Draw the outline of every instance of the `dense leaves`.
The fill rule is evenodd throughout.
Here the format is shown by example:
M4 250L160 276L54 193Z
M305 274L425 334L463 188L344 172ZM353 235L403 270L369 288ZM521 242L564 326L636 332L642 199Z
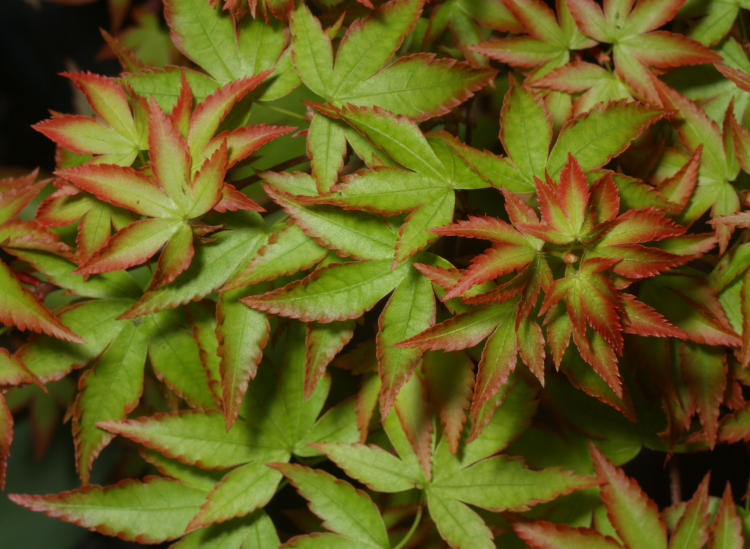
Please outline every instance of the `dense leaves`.
M750 441L750 243L750 77L743 1L593 0L378 0L164 0L128 12L129 1L111 0L113 26L103 37L126 71L114 78L78 71L63 74L81 95L78 114L56 113L32 126L58 145L53 179L30 174L0 180L0 485L4 480L15 423L31 418L38 450L46 448L60 419L70 420L80 487L57 494L10 494L13 502L98 532L142 543L174 542L176 548L496 547L583 548L741 548L747 538L748 515L730 488L713 493L708 474L689 500L679 491L679 455ZM672 505L662 510L621 467L645 447L672 461ZM104 448L123 466L100 487Z

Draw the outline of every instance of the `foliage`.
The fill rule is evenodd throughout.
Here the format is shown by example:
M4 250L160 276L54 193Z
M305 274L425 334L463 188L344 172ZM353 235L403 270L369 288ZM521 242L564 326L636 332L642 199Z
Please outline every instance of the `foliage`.
M146 544L174 541L174 548L496 547L744 547L750 518L730 488L710 496L708 475L688 501L676 489L672 506L661 510L620 467L645 448L674 456L750 441L750 231L750 75L742 2L659 0L559 0L553 8L539 0L296 0L164 0L163 13L111 0L112 28L102 35L124 69L116 78L78 71L64 74L86 100L88 112L55 114L33 126L58 145L57 168L49 180L34 174L0 180L0 319L8 336L0 354L0 467L3 477L13 435L13 415L30 406L42 452L62 413L71 421L80 487L54 495L9 494L13 502L95 531ZM98 456L110 444L130 460L131 475L102 486L90 482Z

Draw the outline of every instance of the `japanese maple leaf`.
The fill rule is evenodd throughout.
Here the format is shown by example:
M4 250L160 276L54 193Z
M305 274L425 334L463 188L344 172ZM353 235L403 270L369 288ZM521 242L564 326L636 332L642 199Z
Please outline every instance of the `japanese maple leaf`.
M59 241L56 235L50 232L37 222L14 219L45 186L47 181L36 182L37 172L17 178L0 179L0 248L7 253L13 254L27 250L36 250L65 255L68 251L68 246ZM57 338L69 341L81 342L80 337L74 333L49 311L21 282L8 265L0 260L0 286L4 289L0 294L0 322L19 329L45 333ZM35 282L33 278L27 281Z
M655 105L661 105L661 99L655 88L656 77L651 69L661 69L720 61L720 56L694 40L666 31L655 30L671 20L684 3L684 0L660 0L652 1L616 0L604 2L603 9L592 0L567 0L570 11L577 25L585 35L601 43L613 44L613 59L616 72L640 97Z
M148 148L145 118L146 106L137 98L131 103L128 98L130 92L117 83L114 79L86 72L87 73L65 73L82 93L98 118L84 115L57 115L31 126L62 147L77 153L94 155L92 161L97 163L129 166L133 164L139 152Z
M77 271L83 274L92 274L127 268L145 262L164 246L152 284L152 288L172 281L189 266L194 253L193 240L194 232L200 236L217 229L190 223L212 210L225 211L229 209L261 209L257 205L224 181L226 170L269 140L288 132L289 128L251 126L214 135L220 124L234 104L263 80L268 73L261 74L234 82L220 88L192 111L192 97L184 77L180 100L170 115L164 113L153 98L149 101L149 146L151 175L126 167L107 164L91 164L58 170L56 174L100 199L146 217L132 223L109 238Z
M435 445L428 443L423 456L414 450L409 431L403 428L398 416L410 414L408 421L416 420L414 409L408 402L418 401L420 397L408 398L410 392L419 391L420 381L414 379L400 395L394 410L384 421L384 427L395 453L371 445L361 444L324 443L314 445L350 476L376 492L395 493L416 489L423 492L427 511L435 523L441 536L450 546L465 549L494 547L493 535L485 521L471 507L477 507L493 511L524 511L537 504L576 490L591 486L598 481L591 478L555 468L533 470L520 461L500 453L517 434L516 429L506 427L512 414L524 416L534 411L523 399L530 396L523 383L518 384L521 391L511 394L479 436L471 442L463 444L457 455L451 453L445 436L440 437ZM295 470L287 466L282 470L295 483ZM304 490L303 494L315 504L315 496L311 490ZM432 424L429 415L420 419ZM511 424L520 426L523 422Z
M600 492L608 518L619 540L592 528L577 527L547 522L519 522L513 525L514 531L533 549L562 549L570 547L593 547L611 549L621 549L625 547L648 547L656 549L666 549L670 547L704 547L711 538L713 547L741 548L745 543L741 519L737 512L729 483L725 487L719 508L712 522L709 512L709 475L705 476L691 499L675 508L667 510L664 514L674 513L676 525L668 537L666 523L655 502L648 497L633 479L626 476L622 469L616 467L590 442L590 450L597 475L603 483Z
M123 331L103 354L94 369L84 374L88 390L76 405L77 422L108 441L117 434L149 449L143 456L165 475L181 482L152 477L124 485L85 487L63 494L43 496L18 496L17 503L45 510L64 520L83 524L91 529L117 531L127 539L163 541L191 534L193 530L257 512L272 498L282 477L278 471L266 466L267 462L287 462L293 456L307 458L322 455L310 443L330 442L347 443L358 439L353 400L347 400L335 406L324 407L331 387L330 378L325 377L308 398L302 390L305 365L305 327L298 322L283 333L273 354L283 357L279 363L263 369L250 388L239 417L231 428L226 429L223 414L210 408L210 381L205 375L182 383L181 387L194 386L208 396L209 403L190 403L193 408L130 419L123 417L135 407L133 402L123 411L121 397L126 388L111 382L123 366L128 368L130 384L137 401L141 391L143 366L148 346L148 357L171 382L194 374L202 369L196 342L213 338L214 349L218 341L213 330L200 329L195 341L178 323L176 327L168 320L176 316L175 311L164 311L137 326L129 320L114 322ZM129 518L111 512L112 506L131 505L135 499L148 506L159 500L163 521L153 521L145 530L129 525ZM75 500L89 508L85 518L67 504ZM164 484L183 486L184 490L164 491ZM106 398L112 391L117 402L111 402ZM169 376L169 369L180 373ZM161 337L153 337L156 329Z
M747 164L747 148L750 143L750 135L735 119L733 101L725 112L722 128L712 120L700 106L665 85L658 83L658 90L664 105L676 111L679 118L677 132L680 140L690 153L699 157L699 163L697 173L697 184L681 214L681 219L687 223L692 223L709 210L714 223L717 238L722 254L728 245L734 226L727 217L737 213L740 209L740 198L733 182L737 177L741 168ZM717 221L720 217L727 222Z
M573 153L581 166L587 171L601 167L630 146L631 142L650 126L665 115L663 111L647 107L635 102L619 101L598 104L592 109L566 121L559 132L555 132L551 115L544 103L529 87L517 83L512 78L509 89L505 96L501 112L499 137L507 156L497 156L487 151L481 151L455 141L451 147L464 161L493 186L515 192L533 192L535 188L534 177L544 177L545 172L554 178L558 177L567 160L568 154Z
M353 105L363 107L378 107L418 120L423 120L447 113L487 84L497 74L491 69L479 69L451 58L437 59L433 53L418 53L398 58L389 64L393 56L418 20L424 0L392 0L383 4L368 17L351 23L339 44L335 59L330 37L303 2L291 15L290 28L292 35L292 60L301 80L312 92L337 108ZM347 140L352 141L343 125L318 112L311 121L307 143L313 171L322 193L328 191L335 182L344 162Z
M545 338L535 316L546 315L547 339L555 364L559 367L571 336L580 354L619 396L622 390L617 371L616 355L622 352L623 333L683 337L683 333L667 322L654 310L622 290L634 280L650 277L689 260L693 256L670 253L644 244L683 234L685 229L655 209L631 209L620 215L619 193L610 176L605 175L590 186L577 161L570 155L557 184L547 176L546 181L536 179L540 215L516 196L506 191L506 209L511 224L495 218L473 218L431 231L444 236L462 236L490 240L493 244L488 250L473 259L470 266L449 284L444 300L465 295L465 302L491 304L483 308L462 313L398 344L399 346L449 350L473 346L489 335L479 368L472 409L475 415L514 369L518 352L542 384L544 379ZM468 297L465 293L475 285L497 279L500 285L489 291ZM538 296L542 289L545 295L541 308L535 313Z
M533 68L530 78L535 79L568 62L571 50L580 50L594 46L595 42L582 34L577 28L565 0L556 0L557 16L549 6L540 0L503 0L504 5L512 14L527 34L490 40L470 47L470 49L515 67Z
M395 349L392 344L402 339L404 333L416 334L432 324L435 308L431 282L411 266L412 259L438 237L425 229L451 222L453 215L456 189L482 188L488 185L453 153L448 143L455 140L445 133L424 135L412 120L378 109L351 107L345 109L317 106L333 116L342 117L364 135L373 135L371 149L384 156L391 165L355 172L326 193L319 193L316 180L303 173L262 173L266 193L291 217L301 232L325 247L354 261L329 264L301 280L264 294L247 296L242 301L253 308L318 323L314 340L324 331L324 325L331 324L331 344L334 349L342 323L358 317L387 295L391 296L381 316L377 339L377 351L382 379L381 410L387 411L399 389L420 361L421 353L418 349ZM251 266L229 288L254 280ZM407 214L398 227L382 216ZM428 254L419 261L428 262L436 256ZM316 252L303 260L317 257Z

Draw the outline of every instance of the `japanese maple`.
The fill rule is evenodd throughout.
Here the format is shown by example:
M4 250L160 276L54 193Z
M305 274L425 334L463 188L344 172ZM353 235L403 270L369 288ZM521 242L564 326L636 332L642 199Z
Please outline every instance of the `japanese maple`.
M425 0L165 0L163 10L110 0L112 23L102 38L124 69L117 77L66 71L82 113L54 113L32 127L57 144L56 166L49 179L36 172L0 180L0 323L0 470L13 491L25 491L13 474L13 421L32 421L38 453L48 448L58 421L70 420L79 486L56 494L9 494L12 502L106 535L146 544L170 542L177 548L496 547L743 547L749 517L730 487L714 494L708 476L685 501L680 482L682 455L744 445L750 438L750 265L748 175L750 171L750 70L741 2L619 1ZM652 501L648 478L624 473L644 448L670 463L672 503ZM104 475L104 450L126 462L123 472Z

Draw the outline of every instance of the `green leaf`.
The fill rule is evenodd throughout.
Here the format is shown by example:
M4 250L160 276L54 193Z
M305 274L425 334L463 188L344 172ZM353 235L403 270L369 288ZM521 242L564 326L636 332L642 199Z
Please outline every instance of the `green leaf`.
M206 496L206 501L191 522L188 529L210 525L247 515L264 506L273 496L282 477L279 472L267 466L264 461L256 461L237 467L226 474ZM263 460L276 461L286 461L290 456L282 451L275 454L269 453Z
M86 341L82 344L59 341L49 336L40 336L32 340L17 352L17 358L35 375L43 381L52 381L62 378L73 368L82 366L100 354L117 335L124 324L116 319L132 302L121 300L98 300L75 304L60 314L61 318Z
M500 137L507 154L524 177L530 180L533 176L543 177L547 158L552 140L552 121L542 102L526 89L513 81L504 101L501 117L502 123Z
M327 366L351 339L354 332L354 321L343 321L325 324L315 323L307 323L306 328L306 336L305 340L306 350L305 378L304 385L306 398L311 395L321 377L325 374Z
M441 181L413 172L394 168L380 167L375 169L360 171L348 176L327 195L320 198L321 202L348 208L359 209L387 215L390 214L406 212L433 201L451 189Z
M389 548L390 545L385 525L378 509L369 497L363 492L355 489L350 485L324 472L297 465L287 464L274 464L275 468L282 472L305 498L309 501L311 510L322 518L325 527L367 547Z
M436 308L431 281L413 267L399 284L389 299L379 319L379 329L376 340L381 386L380 396L381 410L381 417L386 417L401 387L411 375L421 357L421 350L417 348L399 348L392 346L404 338L421 332L434 323Z
M404 262L391 272L391 260L386 259L330 265L317 270L302 280L292 282L281 288L260 295L243 298L242 302L251 307L268 312L298 319L307 322L311 321L326 322L356 318L374 306L380 299L386 295L407 275L410 266Z
M173 42L182 53L201 67L221 84L246 76L256 74L272 67L281 53L285 43L284 33L280 26L267 25L259 21L254 21L239 27L236 33L231 19L202 0L168 0L165 4L165 17L170 28Z
M236 465L265 459L270 455L277 456L273 449L258 445L253 434L254 427L239 418L228 432L225 427L223 415L216 412L182 411L157 414L151 417L100 423L101 427L111 433L120 435L181 462L207 469L232 467Z
M280 542L273 523L268 515L261 509L247 516L220 524L216 524L192 532L173 545L172 549L262 549L279 547Z
M553 178L557 177L568 159L569 154L574 156L584 171L601 167L613 157L625 150L635 138L639 136L646 128L664 116L664 111L646 107L634 102L616 102L597 107L585 114L566 123L563 127L550 153L547 165L547 170Z
M328 192L338 179L338 175L344 165L346 149L346 141L343 124L339 121L332 119L320 114L315 114L310 124L307 139L307 150L311 160L313 174L317 182L318 188L321 193Z
M140 296L142 290L131 275L125 271L116 271L85 277L72 271L77 267L66 259L44 252L32 250L14 251L16 256L30 263L56 285L71 291L78 296L103 299L112 298L131 298L135 299Z
M336 100L350 92L351 89L383 67L388 60L398 48L418 18L422 7L422 0L393 0L381 6L370 18L356 22L350 26L338 49L328 99Z
M126 540L147 543L159 543L180 537L185 531L187 525L203 503L206 492L184 485L178 481L156 477L141 481L124 481L111 487L89 486L58 494L40 495L10 494L9 498L15 503L32 510L111 536L118 536Z
M175 393L189 403L192 407L204 409L215 409L219 399L212 389L211 379L201 359L199 347L189 326L183 323L176 312L167 311L158 315L147 317L146 321L152 325L148 352L154 374Z
M715 516L712 526L712 532L711 549L742 549L745 545L741 521L737 513L732 493L731 487L727 481L721 501L720 507Z
M125 321L119 334L114 338L98 361L81 377L80 390L75 402L73 425L73 432L76 444L76 464L79 475L84 484L88 484L90 470L94 460L114 436L97 427L98 422L124 419L136 406L141 396L143 381L143 371L149 337L152 335L147 325L136 326L133 321Z
M0 260L0 287L4 288L0 296L0 322L9 326L14 326L22 330L29 330L39 333L45 333L60 339L71 341L81 342L80 337L67 326L59 320L47 309L27 290L21 284L15 277L9 267Z
M364 484L373 491L390 493L405 491L416 487L421 479L421 475L412 475L409 470L399 458L375 445L330 443L316 445L320 450L349 476Z
M617 468L590 442L590 450L598 476L607 483L601 488L601 497L605 504L609 518L621 539L630 547L653 547L654 549L667 548L667 535L666 528L659 514L656 504L648 498L635 481L627 477L621 469Z
M387 67L336 96L335 104L341 106L348 104L364 107L376 106L397 114L417 120L423 120L448 113L451 109L469 98L476 91L484 87L494 76L495 72L490 69L478 70L465 63L458 62L454 59L435 59L433 54L419 53L399 59Z
M427 494L427 504L429 512L442 538L453 547L460 549L491 549L495 547L493 540L494 536L480 516L466 505L457 500L443 497L428 489Z
M592 486L596 483L594 479L551 468L535 471L527 468L521 460L502 456L496 456L476 463L456 473L450 468L436 472L430 489L435 496L460 500L466 503L495 511L511 510L522 511L537 503L554 499L561 495Z
M138 451L142 458L155 467L162 475L173 478L183 483L188 486L193 487L207 493L212 489L225 473L223 470L206 470L171 459L153 450L142 448Z
M423 368L430 402L439 415L444 431L444 436L452 454L458 453L460 439L466 419L466 410L469 404L474 380L474 364L466 352L427 352L423 360Z
M396 236L387 224L380 218L360 212L350 212L326 206L316 206L306 207L288 195L280 193L266 185L266 192L290 215L303 231L330 249L339 251L348 256L360 259L384 259L393 257L396 240Z
M532 181L522 176L509 158L498 156L488 151L476 149L456 140L449 141L452 151L457 155L483 179L493 186L499 189L506 189L513 192L534 192L535 188Z
M290 16L290 28L292 35L292 59L295 67L302 80L309 89L321 96L326 96L332 83L333 71L333 53L330 39L323 30L319 21L314 17L306 5L302 4Z
M445 169L442 181L455 189L479 189L489 187L488 182L479 175L476 171L457 151L461 149L462 143L459 139L444 131L436 133L430 133L426 134L427 141L442 163Z
M507 307L490 306L473 309L465 313L457 315L437 324L421 333L398 343L398 347L418 347L424 350L437 350L452 351L471 347L480 342L493 332L497 326L498 322L507 316Z
M307 457L317 456L321 453L314 445L321 443L334 442L355 442L361 437L357 426L355 404L354 399L348 399L331 408L321 416L309 430L300 436L294 452L297 457Z
M269 236L268 242L261 247L242 271L229 281L221 290L226 291L257 283L282 277L310 268L320 261L329 253L328 249L318 244L295 224L291 220Z
M284 350L281 377L278 385L277 394L263 414L273 426L273 430L264 428L265 434L274 438L276 446L292 453L307 453L306 443L311 441L305 440L309 435L324 404L330 388L330 377L323 377L309 396L305 396L304 385L306 366L306 330L302 323L294 323L287 332L282 344Z
M468 465L500 452L526 429L536 411L537 403L535 399L536 391L520 376L514 375L511 379L514 383L508 383L499 390L501 403L479 435L464 446L460 461L464 465Z
M680 519L672 534L670 541L670 549L701 549L708 540L709 535L708 490L710 476L706 475L693 496L687 503Z
M330 116L344 119L358 131L370 140L373 144L382 149L392 158L404 167L432 178L440 182L443 178L444 167L415 123L404 116L398 116L375 107L371 108L349 106L339 109L331 107L317 106L318 110Z
M220 357L220 367L222 394L222 402L227 429L231 427L237 416L240 403L250 381L255 375L270 333L270 327L265 314L247 307L238 300L245 294L240 291L221 293L216 309L217 321L216 335L219 342L217 352Z
M396 262L404 261L439 238L429 230L452 223L455 203L455 193L451 190L447 190L431 200L428 201L409 215L399 231L399 235L394 258Z

